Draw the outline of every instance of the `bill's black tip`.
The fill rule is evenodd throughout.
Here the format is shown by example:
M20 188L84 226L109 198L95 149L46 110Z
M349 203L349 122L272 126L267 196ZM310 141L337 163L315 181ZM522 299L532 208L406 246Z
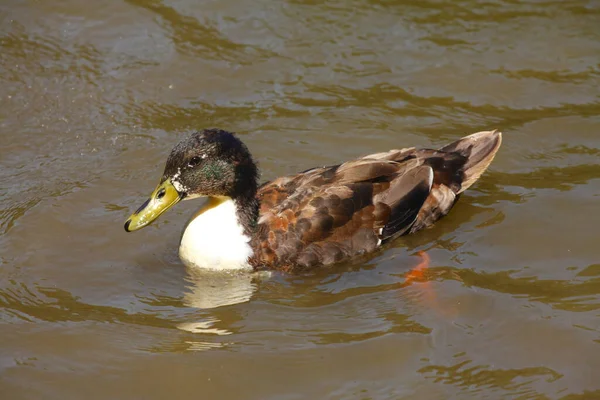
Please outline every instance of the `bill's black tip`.
M132 220L127 220L124 225L124 228L126 232L130 232L129 228L131 221Z

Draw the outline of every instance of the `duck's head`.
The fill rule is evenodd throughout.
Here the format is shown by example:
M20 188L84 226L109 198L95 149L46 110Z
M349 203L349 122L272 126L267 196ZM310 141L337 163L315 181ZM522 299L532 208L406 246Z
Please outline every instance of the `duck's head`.
M246 146L235 136L231 132L215 129L211 129L196 132L176 145L171 152L167 160L163 175L158 185L149 198L130 217L125 223L124 227L127 232L138 230L149 224L156 219L163 213L181 200L205 196L220 197L228 197L233 199L246 198L254 198L257 186L257 168Z

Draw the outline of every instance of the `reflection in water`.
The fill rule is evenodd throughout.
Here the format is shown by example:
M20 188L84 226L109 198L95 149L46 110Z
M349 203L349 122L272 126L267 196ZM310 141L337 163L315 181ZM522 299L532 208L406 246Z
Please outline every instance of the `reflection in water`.
M259 273L237 272L206 271L193 268L187 268L188 275L186 279L189 284L183 298L183 303L189 307L206 310L248 302L256 290L256 281L269 276L269 274L264 272ZM216 327L221 323L226 326L214 313L209 316L202 316L199 320L182 322L177 325L177 329L200 335L186 340L185 341L187 351L203 351L227 346L233 343L209 340L210 336L227 336L234 333L227 329Z
M177 325L178 329L192 333L203 335L196 338L183 341L187 345L186 350L191 351L204 351L224 347L232 343L227 342L217 341L201 340L200 338L210 337L211 335L220 336L227 336L234 333L225 329L216 328L215 324L220 322L218 319L209 317L201 321L181 323Z
M187 268L188 273L187 280L189 284L184 295L183 301L186 306L202 309L209 309L246 302L250 300L256 288L255 281L269 276L269 273L228 272L212 271L202 271L197 269Z
M178 325L178 328L187 331L194 333L212 334L220 336L225 336L233 333L224 329L214 328L214 323L219 322L216 318L208 318L204 320L197 322L189 322L183 323Z

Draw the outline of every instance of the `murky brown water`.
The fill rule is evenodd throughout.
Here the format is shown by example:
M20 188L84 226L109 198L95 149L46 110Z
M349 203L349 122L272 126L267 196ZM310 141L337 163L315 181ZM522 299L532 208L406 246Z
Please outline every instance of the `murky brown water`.
M600 399L600 5L599 1L334 1L328 2L231 0L209 1L5 1L0 2L0 161L0 391L2 399L446 399L451 398ZM133 235L123 232L122 222L155 186L170 147L193 128L219 127L240 132L261 164L264 179L389 148L416 145L437 146L477 130L499 128L505 133L504 145L489 172L435 228L406 239L365 262L303 276L217 276L185 270L175 253L182 224L199 203L179 205L153 226ZM427 282L403 285L407 273L424 249L433 259Z

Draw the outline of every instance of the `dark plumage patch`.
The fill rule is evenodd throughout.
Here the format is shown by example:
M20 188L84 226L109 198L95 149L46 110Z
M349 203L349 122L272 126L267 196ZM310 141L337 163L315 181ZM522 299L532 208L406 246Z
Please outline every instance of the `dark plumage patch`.
M381 239L386 241L402 234L410 228L416 219L419 212L429 195L431 188L433 173L431 167L425 166L419 166L411 173L401 176L385 198L390 206L391 211L387 221L380 235ZM396 193L393 192L397 188Z

